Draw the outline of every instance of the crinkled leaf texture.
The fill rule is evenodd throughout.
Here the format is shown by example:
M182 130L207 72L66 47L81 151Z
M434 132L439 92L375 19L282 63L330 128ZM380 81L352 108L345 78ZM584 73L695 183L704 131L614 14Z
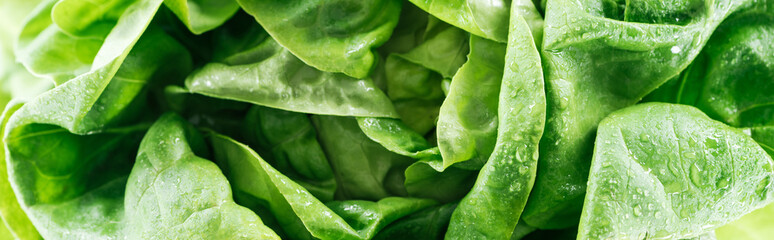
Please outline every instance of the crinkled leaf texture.
M620 4L616 1L594 0L576 1L548 1L547 5L542 54L545 71L548 109L545 133L540 144L540 159L536 182L523 216L526 223L541 228L565 228L576 224L580 214L586 187L595 131L599 122L613 111L634 104L662 84L680 73L693 61L717 26L729 15L754 1L696 1L692 0L670 1L646 0Z
M578 239L607 239L686 238L695 237L732 221L771 202L774 188L774 171L771 157L750 137L741 131L711 119L694 107L662 103L646 103L616 111L600 123L588 183L588 190L579 227Z
M181 79L191 66L190 57L183 47L170 37L154 29L146 29L162 1L152 1L134 1L123 13L104 41L89 72L67 81L27 103L12 115L6 127L4 139L11 183L20 203L32 222L44 238L86 239L167 236L168 232L178 231L182 239L187 234L220 236L247 235L270 237L274 234L262 225L256 215L247 209L236 206L230 198L227 183L214 164L186 153L186 160L147 156L164 152L149 153L147 147L158 147L164 150L186 150L187 139L181 134L174 136L155 136L160 132L176 130L173 117L167 117L145 136L153 142L144 144L136 161L137 144L148 127L142 120L141 107L145 105L146 84L165 79ZM159 138L169 137L170 148L159 146ZM168 170L175 169L193 169L203 170L190 172ZM236 229L254 223L258 228ZM131 175L129 171L133 162L137 163ZM156 169L145 164L152 164L165 167Z

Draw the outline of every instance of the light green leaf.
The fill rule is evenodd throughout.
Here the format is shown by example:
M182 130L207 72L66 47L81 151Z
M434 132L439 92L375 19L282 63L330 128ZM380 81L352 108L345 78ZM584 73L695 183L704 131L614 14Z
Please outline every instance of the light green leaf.
M233 0L164 0L164 4L181 20L192 33L199 34L209 31L221 25L234 15L239 9L239 5Z
M106 40L98 54L100 62L109 61L101 67L70 80L30 101L12 115L7 125L4 140L9 170L9 179L21 206L44 238L100 238L121 236L124 186L130 165L136 151L135 145L148 125L135 123L144 101L146 83L152 79L182 78L161 68L162 64L178 71L190 69L190 57L180 45L168 36L158 31L149 30L139 42L135 44L143 33L160 5L161 1L138 1L126 10ZM138 51L130 51L136 44ZM93 210L95 214L82 214ZM41 146L48 150L41 152Z
M508 34L508 26L509 12L511 0L496 0L492 1L478 0L410 0L412 3L436 17L464 30L481 37L500 42L506 42Z
M469 59L459 70L452 80L448 95L441 106L437 129L439 147L443 158L444 168L459 162L464 162L466 168L478 169L484 164L494 148L497 134L497 123L498 95L502 78L505 55L505 45L471 35Z
M660 103L648 103L629 107L613 113L600 123L589 179L588 188L579 227L578 239L600 239L691 238L728 223L771 202L774 188L774 171L771 157L751 138L740 131L708 117L697 109L689 106Z
M74 0L59 0L52 8L50 18L59 30L74 38L84 37L87 38L91 37L104 39L106 35L114 26L125 10L136 1L130 0L98 0L94 1Z
M110 28L100 32L103 36L96 38L77 38L67 34L54 24L51 18L51 12L57 0L48 0L41 3L31 14L22 28L15 51L18 61L24 65L31 74L52 79L56 84L61 84L77 76L89 71L92 63L103 42L105 35L109 34Z
M774 204L770 204L765 207L754 211L735 221L719 228L715 231L718 240L762 240L769 239L774 233L774 227L771 225L774 220Z
M41 237L21 207L12 188L11 184L9 180L8 171L6 160L5 148L4 147L0 159L0 221L0 228L6 231L7 237L2 239L41 239ZM2 124L0 124L0 133L4 134L5 127L10 116L22 106L20 102L13 101L6 106L2 116ZM5 237L1 232L0 237Z
M538 143L542 135L546 114L546 102L542 67L540 63L540 56L527 22L514 6L511 13L510 31L505 58L504 72L499 93L497 139L494 150L479 174L473 188L460 202L452 217L446 239L509 239L513 233L533 185L538 162Z
M432 148L425 138L412 130L400 120L385 118L356 118L360 128L370 139L380 144L390 151L417 159L427 158L441 155L436 148Z
M244 207L237 205L232 198L229 183L214 163L197 155L207 155L204 140L198 132L176 115L168 114L163 116L149 129L140 146L136 161L126 184L125 211L126 225L124 238L137 239L179 238L183 239L200 238L225 239L280 239L272 230L265 226L255 213Z

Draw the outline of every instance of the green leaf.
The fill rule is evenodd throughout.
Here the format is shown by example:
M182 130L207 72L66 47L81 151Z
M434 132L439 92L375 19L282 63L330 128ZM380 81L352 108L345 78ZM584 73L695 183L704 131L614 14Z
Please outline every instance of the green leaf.
M419 134L425 134L435 127L438 116L439 110L444 98L440 88L441 77L436 73L420 65L412 63L396 55L390 55L386 60L384 68L387 88L387 94L404 123L411 129L415 131Z
M0 4L0 43L0 105L5 107L0 121L0 135L4 135L5 126L9 118L21 105L21 101L11 99L26 99L34 97L50 87L50 82L37 78L28 73L22 65L16 62L13 52L13 45L23 25L17 24L24 21L24 16L32 11L39 1L5 1ZM0 239L41 239L41 237L19 204L8 177L8 166L5 159L5 149L3 148L0 155Z
M708 117L697 109L689 106L660 103L649 103L633 106L613 113L600 123L589 179L589 184L579 228L578 239L628 238L690 238L726 224L772 202L774 171L771 157L751 138L740 131Z
M364 78L368 76L373 68L376 60L372 50L387 41L397 23L400 14L401 0L371 0L367 1L351 0L324 1L316 0L268 1L246 0L237 0L241 7L250 14L283 46L306 63L320 70L330 72L340 72L355 78Z
M774 233L774 228L771 228L771 223L774 222L774 204L770 204L765 207L754 211L735 221L719 228L715 231L718 240L762 240L769 239Z
M316 131L309 117L305 114L285 111L258 106L254 106L247 114L243 128L247 133L249 142L254 143L258 146L257 150L263 150L264 155L268 162L280 172L303 187L323 203L333 200L336 189L336 183L333 172L318 140Z
M469 59L459 70L452 80L448 95L441 106L437 129L438 143L443 158L444 168L459 162L465 162L465 167L475 169L482 167L494 149L497 132L497 123L498 95L502 78L505 55L505 45L471 35Z
M9 180L6 158L4 147L0 159L0 219L3 226L0 226L0 229L4 229L6 233L0 233L0 237L7 237L5 239L41 239L40 235L31 222L17 200L16 194L13 191L11 184ZM2 124L0 124L0 132L4 136L5 127L10 116L24 104L14 101L7 105L2 115ZM7 233L7 236L2 235Z
M441 74L445 78L451 78L466 61L466 55L469 51L469 36L465 31L447 24L433 17L429 17L427 26L423 37L423 41L406 53L396 54L405 60L417 64Z
M404 123L410 128L420 134L424 135L434 128L437 121L439 109L444 99L440 83L442 75L452 77L464 62L468 49L468 36L464 31L444 23L426 14L412 5L408 5L403 12L404 17L399 24L403 31L397 32L389 42L381 49L388 57L378 66L374 76L375 81L379 80L385 83L386 92ZM423 13L413 13L418 11Z
M383 240L400 239L409 240L414 239L419 240L438 239L442 239L452 213L457 204L450 203L443 205L426 209L407 216L389 225L382 230L375 236L374 240Z
M0 226L0 237L2 237L4 239L13 239L14 237L13 233L10 230L5 224L1 225Z
M221 99L211 98L206 96L190 93L187 89L177 86L169 85L164 88L163 97L165 105L161 109L170 109L184 118L198 128L213 130L238 139L246 139L251 133L244 128L249 124L245 122L246 115L253 105L252 104Z
M510 238L512 240L517 240L522 239L526 236L536 231L537 229L528 225L522 221L519 221L515 228L514 229L512 234Z
M227 137L213 133L210 137L215 154L216 161L229 178L235 189L248 194L264 202L264 207L268 208L281 224L284 231L293 239L370 239L380 229L399 218L432 205L434 201L418 199L385 198L377 202L359 201L331 202L324 204L313 196L301 186L280 173L248 147Z
M108 32L112 29L125 10L136 1L128 0L101 0L95 1L73 0L61 0L56 2L51 11L51 21L62 31L68 35L74 37L89 37L104 38Z
M144 239L170 237L189 239L197 237L227 239L280 239L275 233L263 224L256 214L244 207L237 205L232 198L229 183L215 164L196 155L206 155L206 148L204 140L193 127L174 114L168 114L163 116L149 129L140 146L136 161L127 182L125 199L126 205L126 237L133 239Z
M146 84L152 79L182 78L166 71L161 65L172 68L176 71L190 69L190 58L187 53L176 41L156 30L150 30L137 42L160 5L161 1L139 1L130 6L107 37L95 61L95 69L70 80L30 101L12 115L7 125L4 140L9 170L9 178L20 204L44 238L99 238L121 236L124 185L129 168L135 156L137 143L148 124L137 123L139 114L144 103ZM137 51L129 51L136 45ZM94 214L82 214L93 210Z
M461 200L453 215L446 237L450 239L509 239L513 233L533 185L538 161L538 143L543 133L546 113L546 101L542 68L540 64L540 56L527 22L514 7L511 14L510 31L505 58L505 66L499 93L497 139L494 150L479 174L473 189Z
M509 0L497 0L493 1L473 0L410 0L412 3L436 17L455 26L481 37L500 42L506 42L508 35L508 27L509 11L511 3Z
M548 112L545 132L540 145L540 160L535 186L523 215L524 221L533 226L545 229L565 228L576 224L580 214L586 187L595 131L600 120L612 112L639 102L642 98L665 82L675 77L692 62L717 26L730 14L753 1L640 1L628 4L618 1L589 0L585 1L547 1L545 28L542 51L546 82Z
M313 116L312 121L318 132L318 138L336 177L338 186L335 198L339 200L357 199L370 200L378 200L390 196L406 196L406 191L403 185L405 169L413 162L410 158L399 155L388 150L378 143L371 140L361 130L355 118L328 116Z
M356 118L360 128L370 139L380 144L390 151L417 159L432 157L440 155L437 148L432 148L429 142L422 136L410 129L401 120L385 118Z
M231 63L210 63L190 75L186 81L186 87L192 92L212 97L247 102L259 105L291 111L319 114L347 116L382 117L398 117L388 98L369 80L359 80L340 74L320 71L308 66L270 38L263 41L243 52L238 53L242 58L229 57Z
M33 11L21 30L15 52L18 61L24 65L31 74L52 79L56 84L61 84L77 76L89 71L92 63L110 29L104 30L100 38L76 38L65 33L51 20L51 12L57 0L49 0L43 2Z
M750 130L750 136L757 141L760 146L772 156L774 157L774 126L766 126L764 127L755 127Z
M405 170L405 180L404 184L409 196L413 197L433 199L445 203L456 202L467 194L473 186L477 175L477 171L466 170L455 167L449 167L440 172L435 168L442 168L442 163L440 158L430 160L426 159L414 163Z
M703 61L694 63L695 68L683 73L686 77L671 81L672 86L661 87L654 93L665 96L649 96L651 100L682 103L693 105L701 109L711 117L737 127L746 127L774 125L774 96L770 93L774 92L774 83L770 79L774 78L774 47L766 43L774 40L774 14L759 9L766 9L760 3L737 13L723 22L714 33L699 57Z
M424 41L426 31L430 15L412 4L406 4L406 1L403 1L400 16L398 22L391 35L388 41L377 49L380 56L385 57L391 53L404 53L409 51Z
M233 0L195 0L191 1L185 0L164 0L164 4L181 20L192 33L199 34L209 31L221 25L234 15L239 9L239 5Z

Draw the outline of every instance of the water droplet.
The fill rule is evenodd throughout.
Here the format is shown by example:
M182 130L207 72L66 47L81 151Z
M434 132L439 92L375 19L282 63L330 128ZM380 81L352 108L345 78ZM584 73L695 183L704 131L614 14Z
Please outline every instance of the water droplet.
M721 178L717 183L717 187L722 188L727 188L729 186L730 180L729 178Z
M518 172L519 170L519 174L523 175L527 173L529 170L529 166L520 166Z
M511 185L509 189L511 192L515 192L520 191L521 187L521 183L517 182L512 184Z
M708 137L707 139L706 137L704 144L709 148L718 148L719 144L718 139L713 139L715 138Z
M690 178L694 185L699 186L701 185L702 180L701 171L702 171L700 167L696 164L693 164L690 169Z
M643 133L641 134L640 135L640 141L647 143L650 142L650 137L647 133Z
M636 205L633 209L633 212L634 216L638 217L642 215L642 209L640 205Z
M674 54L676 54L681 52L681 48L678 46L674 46L669 50Z
M566 97L561 97L560 99L559 97L558 105L559 109L566 109L569 103L569 99Z

